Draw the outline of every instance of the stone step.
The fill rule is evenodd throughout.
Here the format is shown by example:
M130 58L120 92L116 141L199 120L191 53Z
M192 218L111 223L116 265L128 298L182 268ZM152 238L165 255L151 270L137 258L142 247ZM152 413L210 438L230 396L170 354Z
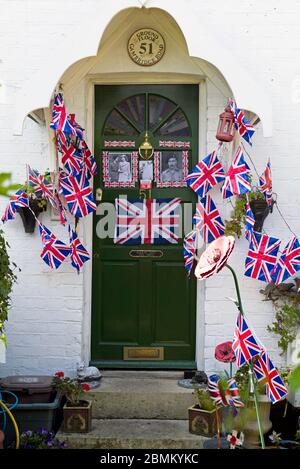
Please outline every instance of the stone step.
M187 420L165 420L149 419L145 420L129 419L109 419L107 420L97 419L92 420L92 428L91 432L85 434L81 433L64 433L60 431L57 435L58 438L67 442L69 448L96 449L96 448L105 449L201 449L206 438L189 433Z
M173 420L171 419L183 420L188 417L188 407L194 404L195 400L192 390L180 387L177 383L178 379L182 377L182 372L175 377L173 373L167 375L152 373L131 374L127 374L121 375L104 373L98 388L89 392L89 398L93 400L93 418L100 419L160 419Z

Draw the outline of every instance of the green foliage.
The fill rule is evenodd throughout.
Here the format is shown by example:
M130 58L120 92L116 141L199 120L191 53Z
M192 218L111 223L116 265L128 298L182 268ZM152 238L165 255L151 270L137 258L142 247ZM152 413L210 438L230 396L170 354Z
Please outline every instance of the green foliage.
M0 173L0 196L10 197L11 193L12 192L16 191L22 186L19 184L12 184L10 183L11 179L11 174L9 173Z
M59 392L64 395L71 406L78 406L80 402L80 396L82 392L86 392L90 389L89 385L85 384L81 384L76 378L65 377L63 372L57 372L53 378L52 382L52 386Z
M300 323L300 311L298 306L286 304L276 311L275 315L275 319L272 324L267 327L268 331L276 334L280 336L280 338L278 341L278 346L282 349L281 355L283 355L287 350L289 344L295 340Z
M236 197L235 205L231 214L231 218L229 220L225 220L225 235L228 236L228 235L237 236L239 239L242 235L242 230L246 223L246 195L241 195ZM253 190L247 194L250 202L259 199L263 199L264 197L263 193L257 190Z
M210 396L207 390L199 388L195 388L195 394L200 408L207 411L211 411L215 409L216 408L213 401Z
M250 368L248 363L246 363L238 369L235 375L235 379L239 390L240 396L243 401L247 401L249 397L250 381ZM255 386L258 393L259 394L264 395L265 393L265 386L263 382L258 382L255 376L253 374Z
M67 443L56 438L55 433L42 428L38 431L31 431L29 430L22 433L20 437L20 448L23 449L63 449L67 448Z
M10 262L10 259L7 250L9 246L4 237L3 231L0 229L0 339L6 344L4 329L5 322L8 318L8 312L10 305L10 296L14 282L16 281L16 276L13 269L16 269L16 265Z

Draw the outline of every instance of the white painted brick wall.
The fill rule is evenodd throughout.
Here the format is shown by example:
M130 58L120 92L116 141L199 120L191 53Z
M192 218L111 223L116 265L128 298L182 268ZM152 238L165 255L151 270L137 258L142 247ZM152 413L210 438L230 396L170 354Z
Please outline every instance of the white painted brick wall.
M260 126L255 137L254 147L250 151L259 171L263 171L268 155L272 158L274 186L282 210L296 233L300 230L299 152L300 78L300 34L299 25L300 5L297 0L267 0L263 2L243 0L213 1L201 4L202 14L199 20L209 24L222 44L226 45L252 75L260 77L271 91L274 114L274 138L264 140ZM21 269L14 291L7 331L8 340L7 363L0 366L0 375L19 373L52 373L60 368L72 374L82 354L83 294L83 278L73 273L68 265L63 265L58 272L51 272L39 257L41 244L38 234L25 235L18 215L15 220L4 227L11 247L11 256ZM46 63L54 44L61 41L63 54L63 39L75 34L81 23L82 15L100 15L104 2L97 0L0 0L0 83L5 86L0 87L0 171L12 171L14 181L23 181L25 177L25 162L42 171L49 167L49 148L46 129L26 118L23 137L12 135L16 90ZM234 296L233 282L228 271L224 271L206 282L205 301L205 370L210 371L224 368L214 360L214 348L216 344L232 337L236 315L235 306L224 297ZM244 240L239 240L231 264L236 267L239 276L245 309L260 338L268 348L276 363L283 363L283 358L279 356L275 337L271 337L265 328L273 319L273 308L271 302L263 302L259 290L265 284L243 277L243 266L247 245ZM226 98L209 80L207 86L207 150L214 149L217 115L222 111ZM290 235L276 212L265 223L266 231L287 241ZM85 105L82 82L71 102L73 110L83 117ZM41 215L41 220L50 226L59 236L65 233L56 221L49 221L49 213ZM216 190L214 194L224 218L230 213L230 207L222 202ZM0 210L4 208L6 200L0 200ZM110 6L105 2L106 10Z

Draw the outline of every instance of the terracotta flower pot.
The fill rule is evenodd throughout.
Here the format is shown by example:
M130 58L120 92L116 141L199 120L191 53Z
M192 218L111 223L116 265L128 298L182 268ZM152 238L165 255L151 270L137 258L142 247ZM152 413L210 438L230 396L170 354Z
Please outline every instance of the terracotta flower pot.
M198 404L196 404L188 409L189 417L189 432L198 435L206 437L213 437L217 432L217 419L216 410L208 411L200 408ZM221 426L221 412L222 411L218 410L219 414L220 424Z
M92 408L92 401L80 400L78 407L70 406L67 402L63 408L63 413L64 417L63 426L64 432L69 433L87 433L91 430Z

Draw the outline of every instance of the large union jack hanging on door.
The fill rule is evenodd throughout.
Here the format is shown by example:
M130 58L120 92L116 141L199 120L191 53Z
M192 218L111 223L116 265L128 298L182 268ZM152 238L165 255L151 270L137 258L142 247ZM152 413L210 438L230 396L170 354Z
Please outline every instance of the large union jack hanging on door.
M258 381L266 382L266 392L269 398L273 404L283 399L288 393L288 391L284 383L277 370L270 359L266 351L262 351L264 352L259 356L255 362L254 367L254 372Z
M300 270L300 244L298 239L294 236L289 242L286 246L281 255L276 265L272 274L272 278L276 285L278 285L286 280L292 276L298 271Z
M91 188L88 180L85 176L83 170L79 175L75 176L69 176L63 177L59 179L61 191L65 197L66 203L71 214L75 217L83 217L96 210L96 206Z
M233 114L234 114L235 122L235 126L241 136L251 145L252 145L252 143L251 139L255 131L254 127L250 123L241 110L241 109L237 108L236 104L234 100L230 100L229 105Z
M116 206L116 219L114 243L117 244L174 244L178 243L179 237L180 215L180 198L170 199L159 199L135 200L121 199L115 200Z
M260 280L269 283L272 281L272 273L277 260L277 256L281 240L253 231L249 248L245 263L245 276Z
M273 201L272 192L272 181L271 166L270 159L267 164L266 168L263 174L260 176L259 181L261 191L264 193L265 199L268 205L268 206L272 206Z
M196 206L196 212L193 218L193 223L196 224L196 228L200 231L201 236L202 236L204 241L209 243L220 237L224 235L224 231L225 227L219 212L214 203L211 197L208 195L203 198L200 201Z
M187 185L197 193L200 198L203 198L212 187L225 180L225 174L222 165L217 156L217 152L213 151L212 153L207 156L199 163L192 169L192 171L186 178Z
M232 163L227 173L226 178L224 184L222 188L222 195L224 199L232 196L241 194L249 192L251 188L249 177L250 168L245 161L244 156L242 152L241 147L238 147L236 154Z
M236 358L236 363L239 368L254 357L260 354L263 348L258 344L243 315L239 312L237 319L236 325L234 333L234 339L232 344L232 348L235 354Z

